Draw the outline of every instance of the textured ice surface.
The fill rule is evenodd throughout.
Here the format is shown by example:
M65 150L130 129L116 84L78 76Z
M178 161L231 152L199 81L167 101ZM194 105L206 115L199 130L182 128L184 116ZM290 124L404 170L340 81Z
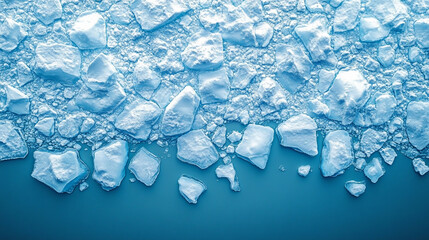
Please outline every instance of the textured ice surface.
M26 157L28 152L27 144L23 138L21 131L14 126L11 122L7 121L1 121L0 124L0 161L17 159Z
M227 100L230 89L230 82L226 72L224 68L222 68L216 71L203 72L199 74L198 78L199 82L199 90L201 98L201 104L208 104L212 103L223 102Z
M311 170L311 166L309 165L302 165L304 166L300 166L298 169L298 174L303 177L305 177L309 174Z
M364 193L366 189L366 185L364 181L360 181L350 180L345 183L345 187L350 194L356 197L358 197Z
M203 31L195 34L190 37L189 42L187 46L181 54L183 62L188 68L196 70L213 70L219 68L223 63L224 58L223 51L223 43L221 35L218 33L212 33Z
M107 39L106 34L106 24L104 18L97 12L89 11L81 14L76 20L72 26L69 32L70 39L81 49L91 49L102 48L106 46Z
M328 133L324 140L324 144L322 150L322 157L320 166L322 173L323 177L334 177L338 175L343 174L345 170L352 164L353 160L353 155L351 143L351 138L347 132L343 130L337 130Z
M76 186L88 177L89 173L88 167L80 160L78 152L70 149L63 152L51 152L40 150L34 152L34 159L35 159L33 172L31 174L32 177L52 188L59 193L72 193Z
M61 18L62 14L62 8L60 0L35 0L34 2L35 12L35 16L42 22L47 25L51 24L53 22L57 19Z
M419 150L421 150L426 147L429 143L429 102L415 101L417 102L412 102L408 105L407 109L407 113L406 126L408 136L410 143L414 146Z
M387 139L387 133L383 131L377 131L370 128L364 132L363 132L360 143L361 147L361 149L368 157L372 155L372 154L380 149L386 141Z
M206 169L215 163L219 159L219 155L215 147L207 136L202 130L193 130L181 136L177 140L177 158L182 161L196 166L202 169Z
M26 36L28 35L27 32L22 24L15 21L7 18L1 23L0 24L0 49L4 51L9 52L15 49Z
M379 179L381 177L384 175L385 171L384 167L382 165L381 159L376 157L375 157L367 164L364 170L364 175L370 179L372 183L376 183Z
M419 158L415 158L417 159L413 159L413 161L412 161L415 172L416 172L423 176L424 175L429 171L429 168L423 160Z
M179 187L179 191L184 198L190 203L192 204L196 204L198 200L198 199L203 192L207 190L207 188L204 184L204 183L199 180L192 177L186 175L182 175L179 179L178 181Z
M380 154L385 162L389 165L392 165L397 155L394 149L390 147L386 147L379 150Z
M104 190L109 191L119 186L121 182L125 176L125 167L128 161L128 143L122 140L116 140L105 146L96 150L93 155L94 155L94 171L92 176L94 180L98 182Z
M5 108L9 111L16 114L21 115L25 115L30 113L30 100L28 96L22 92L15 88L8 85L4 85L0 83L0 92L2 92L6 94L6 101L4 105Z
M333 28L334 32L344 32L350 30L352 30L357 24L357 20L359 12L361 5L361 1L359 0L344 0L341 4L335 11L335 13L333 21Z
M414 30L416 39L419 44L422 48L429 48L429 18L423 18L414 22Z
M128 169L134 174L136 178L147 186L152 186L157 178L160 171L160 159L156 156L143 147L142 147L131 160Z
M219 178L227 178L230 183L230 189L237 192L240 191L240 187L238 178L236 174L236 172L232 163L228 163L230 164L223 165L219 165L216 169L216 176Z

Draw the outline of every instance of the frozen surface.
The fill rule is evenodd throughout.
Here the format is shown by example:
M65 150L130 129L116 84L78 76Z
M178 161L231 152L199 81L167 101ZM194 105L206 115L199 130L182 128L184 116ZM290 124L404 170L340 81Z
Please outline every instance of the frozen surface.
M135 176L139 181L143 183L147 186L152 186L157 178L160 171L160 159L156 156L143 147L142 147L131 160L128 168Z
M343 130L337 130L328 133L324 140L324 144L322 150L322 157L320 166L322 173L323 177L334 177L338 175L343 174L345 170L352 164L353 160L353 155L351 143L351 138L347 132Z
M192 177L186 175L182 175L179 179L178 181L179 187L179 191L180 193L186 200L187 201L192 204L197 204L198 199L203 192L207 190L207 188L204 184L204 183L199 180Z
M187 46L181 54L183 62L188 68L196 70L213 70L219 68L223 63L224 58L223 53L223 43L221 35L218 33L211 33L203 31L195 34L190 37L189 42Z
M219 155L215 147L207 136L202 130L193 130L181 136L177 140L177 158L182 161L196 166L202 169L206 169L215 163L219 159Z
M219 178L227 178L230 183L230 189L236 192L240 191L240 186L238 178L236 174L236 172L232 163L228 163L230 164L223 165L219 165L216 169L216 176Z
M385 171L384 167L382 165L381 159L376 157L375 157L367 164L364 170L364 173L367 178L371 180L372 183L376 183L379 179L381 177L384 175Z
M364 181L360 181L350 180L345 183L345 187L350 194L356 197L358 197L364 193L366 189L366 185Z

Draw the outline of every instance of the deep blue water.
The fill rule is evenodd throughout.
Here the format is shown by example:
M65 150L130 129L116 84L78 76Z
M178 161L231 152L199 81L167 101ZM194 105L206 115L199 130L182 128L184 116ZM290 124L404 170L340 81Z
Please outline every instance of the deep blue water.
M176 149L172 145L167 153L155 144L144 146L162 158L160 175L152 187L146 187L141 182L130 183L129 178L133 176L128 172L120 187L110 192L106 192L90 178L88 182L91 186L83 193L77 189L71 194L58 194L30 176L33 165L32 151L26 159L0 162L0 239L206 239L388 239L428 239L429 189L429 177L421 177L413 171L411 160L400 155L391 167L385 164L387 172L376 185L367 181L367 191L359 198L352 197L344 188L344 181L365 179L362 173L349 168L344 175L328 179L321 176L319 168L319 156L312 158L280 146L275 138L267 168L261 171L244 160L233 158L241 186L241 193L232 192L226 179L218 180L215 175L216 164L204 171L179 161L175 158ZM198 205L190 205L179 195L177 180L182 173L196 177L205 183L209 189L200 197ZM310 164L313 170L306 179L297 175L297 168L304 164ZM91 152L83 148L80 155L92 170ZM286 172L279 171L279 165L285 165ZM319 150L321 150L322 137L319 137Z

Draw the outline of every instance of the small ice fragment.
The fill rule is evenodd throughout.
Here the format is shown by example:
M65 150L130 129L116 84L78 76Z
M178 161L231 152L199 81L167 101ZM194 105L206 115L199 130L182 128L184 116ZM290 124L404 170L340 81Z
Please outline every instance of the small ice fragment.
M222 126L216 129L212 137L212 140L214 144L220 148L224 146L226 142L226 127Z
M257 71L248 64L244 63L240 63L232 66L233 77L232 78L231 87L234 88L243 89L247 87L253 78L255 78Z
M417 41L422 48L429 48L429 18L422 18L414 22L414 33Z
M74 23L69 31L70 40L74 42L78 47L80 49L91 49L104 48L107 42L106 29L106 24L104 19L98 12L92 11L81 13Z
M328 90L331 85L333 80L334 80L336 73L335 75L335 71L322 69L322 70L319 71L319 81L317 85L317 89L322 93L324 93Z
M320 166L322 173L323 177L334 177L344 173L345 169L346 169L352 164L353 160L353 155L351 142L351 138L347 132L343 130L336 130L328 133L324 140L324 144L322 150L322 157Z
M130 163L128 168L135 176L139 181L143 183L147 186L152 186L159 174L160 170L160 159L156 156L143 147L136 153L136 154L132 159Z
M361 1L359 0L344 0L340 6L336 9L333 22L333 26L334 32L343 32L351 30L356 27L357 23L357 20L361 6Z
M227 100L230 89L230 82L225 69L221 67L221 69L214 71L201 72L198 76L199 84L199 91L201 98L202 104L209 104L214 103L223 102Z
M429 170L429 168L423 160L419 158L415 158L417 159L413 159L413 161L412 161L415 172L420 174L422 176L426 174Z
M92 129L95 124L95 121L91 118L86 118L82 123L80 130L81 133L87 133Z
M198 199L203 192L207 190L207 188L204 184L204 183L199 180L192 177L186 175L182 175L179 179L178 181L180 194L189 202L187 203L196 204L197 204Z
M33 81L33 75L31 70L24 62L20 61L17 63L18 77L18 82L19 86L23 86L29 82Z
M183 162L191 164L196 166L202 169L206 169L215 163L219 159L219 155L216 149L210 140L202 130L193 130L181 136L177 140L177 158Z
M146 99L150 99L154 91L157 89L161 82L161 78L159 74L150 68L148 64L145 62L141 60L139 60L136 65L133 72L132 76L134 88L136 92L144 98Z
M395 150L390 147L386 147L379 150L380 154L385 162L389 165L392 165L397 155L395 151Z
M77 136L79 134L81 125L82 125L83 119L83 115L79 114L74 114L69 116L68 116L62 121L58 124L58 131L61 136L65 138L73 138Z
M37 18L46 25L48 25L55 21L57 19L61 18L62 14L62 6L60 0L36 0L35 2L34 0L35 14L36 18Z
M87 182L83 182L79 185L79 189L81 192L86 190L87 188L88 190L89 184Z
M395 50L389 45L383 45L385 46L380 46L378 49L378 57L377 57L382 66L386 67L390 67L393 63L395 59Z
M28 34L21 23L18 23L11 19L7 18L0 24L0 49L7 52L10 52L15 49L20 43Z
M8 121L0 121L0 161L18 159L26 157L28 153L28 149L26 143L23 138L23 136L20 130L14 127L12 123Z
M381 177L385 174L385 170L383 166L382 167L381 159L376 157L372 159L372 161L367 164L364 170L364 175L370 179L372 183L376 183L379 179Z
M242 137L242 134L240 132L234 131L232 133L227 136L229 137L227 137L230 142L233 143L240 141Z
M273 31L274 33L272 26L266 22L262 22L257 24L254 26L255 37L256 43L256 47L267 47L271 40L273 36Z
M11 112L20 115L26 115L30 113L30 100L28 96L17 89L8 85L7 85L5 86L7 98L6 106L7 104L7 109ZM0 87L2 87L1 83L0 82Z
M229 42L243 46L248 47L255 46L255 39L254 22L245 12L242 8L234 6L228 3L225 3L222 8L223 18L219 25L220 32L224 41Z
M109 86L113 85L118 80L117 72L116 68L112 65L108 58L105 54L101 53L92 61L88 67L86 74L85 83L87 87L94 91L102 90Z
M230 183L230 189L237 192L240 191L240 187L238 178L236 174L236 172L232 163L228 163L230 164L223 165L219 165L216 169L216 176L219 178L227 178Z
M366 189L366 185L364 181L358 181L350 180L345 183L345 187L350 194L356 197L358 197L364 193Z
M298 175L303 176L301 177L305 177L310 173L311 169L311 166L309 165L302 165L304 166L300 166L298 169Z
M364 169L367 164L366 160L363 158L357 158L354 163L355 169L360 171Z
M379 41L385 38L389 35L390 29L382 25L377 18L373 17L362 17L360 20L360 38L362 42L374 42Z
M424 149L429 143L429 102L414 101L409 103L407 110L406 128L408 137L411 144L419 150Z
M36 129L44 135L48 137L52 136L55 132L55 127L54 129L55 123L55 119L51 117L47 118L45 118L38 121L38 122L35 126Z
M362 135L360 143L361 149L368 157L370 156L381 148L386 141L388 136L386 132L382 131L377 131L370 128L365 131Z

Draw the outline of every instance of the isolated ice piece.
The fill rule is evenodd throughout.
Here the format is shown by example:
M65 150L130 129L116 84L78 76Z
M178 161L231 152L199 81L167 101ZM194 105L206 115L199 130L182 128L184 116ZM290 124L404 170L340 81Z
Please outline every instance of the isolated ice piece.
M85 82L86 86L95 91L104 89L109 86L112 86L117 80L117 72L116 68L112 65L107 56L101 53L92 61L88 67L85 77Z
M227 136L229 137L227 137L230 142L234 143L240 141L242 137L242 134L240 132L234 131L229 135Z
M19 86L23 86L29 82L33 81L33 77L31 69L24 63L25 62L20 61L17 63L18 77L18 82Z
M429 143L429 102L415 101L410 102L407 108L407 114L406 127L408 138L411 144L419 150L424 149Z
M216 176L219 178L227 178L230 183L230 189L237 192L240 191L240 187L238 178L236 174L236 172L232 163L228 163L230 164L223 165L219 165L216 169Z
M141 147L140 149L132 159L128 167L130 171L134 174L136 178L147 186L152 186L159 174L160 170L160 159L145 148Z
M377 131L373 129L370 128L363 132L360 142L361 149L368 157L380 149L387 140L388 134L384 131Z
M221 26L219 28L222 35L223 40L229 42L247 47L256 46L254 26L254 21L246 14L242 8L234 6L228 3L227 4L223 4L223 8L221 10L223 14L223 18L219 25Z
M174 20L189 10L188 6L186 5L185 1L181 0L134 0L131 5L131 9L137 21L140 25L143 30L147 31L151 31L161 27L165 25Z
M290 118L284 122L281 123L277 128L277 133L279 137L281 145L285 147L290 147L298 151L306 154L311 156L315 156L318 154L317 145L317 140L316 135L317 125L314 120L310 117L304 114L301 114Z
M80 74L81 58L80 51L75 47L69 45L59 44L48 44L40 43L37 47L35 53L35 66L34 70L36 74L45 79L51 80L58 81L64 84L72 85L76 80L80 78Z
M80 114L74 114L68 116L62 121L58 124L58 131L61 136L65 138L73 138L75 137L79 134L81 125L82 125L84 115Z
M143 140L147 140L151 131L152 127L158 120L162 112L162 110L154 103L150 101L143 100L137 99L139 100L132 101L131 104L127 105L121 113L117 117L115 123L115 127L126 132L133 137L137 139Z
M378 57L377 57L382 66L386 67L390 67L393 63L395 59L395 50L389 45L383 45L385 46L380 46L378 49Z
M390 165L392 165L397 155L395 151L395 150L390 147L386 147L379 150L380 154L385 162Z
M377 18L373 17L362 17L360 20L360 27L359 25L360 33L360 40L363 42L374 42L379 41L383 39L389 35L390 29L382 25Z
M201 72L198 76L199 84L199 91L201 98L202 104L207 104L214 103L223 102L227 100L230 89L230 83L225 69L221 67L221 69L214 71Z
M188 132L191 128L197 111L199 106L200 101L200 97L196 93L192 87L187 86L173 99L165 109L161 125L161 132L166 136L172 136L182 134Z
M197 204L198 199L203 192L207 190L207 188L204 184L204 183L199 180L192 177L186 175L182 175L178 180L179 187L179 191L180 193L186 200L187 201L192 204Z
M309 51L312 61L315 62L327 60L330 54L332 54L331 37L328 32L328 21L325 16L320 16L318 15L310 19L311 20L306 24L298 25L295 29L296 33L301 40L308 51Z
M415 20L414 27L414 34L416 38L417 41L422 48L429 48L429 18L423 18L416 21Z
M35 151L33 155L35 160L34 164L34 168L31 176L41 182L45 184L54 190L59 193L72 193L77 185L88 177L89 171L88 167L81 161L77 151L75 150L69 149L62 152L50 152L41 150Z
M261 114L264 116L281 109L286 108L287 104L286 96L284 90L278 82L269 77L265 77L259 84L257 91L257 96L259 97L260 101Z
M202 130L193 130L181 136L177 140L177 157L180 161L194 165L202 169L206 169L215 163L219 159L219 155L216 149L210 140Z
M304 166L300 166L298 169L298 175L303 176L301 177L305 177L310 173L311 167L310 165L302 165Z
M350 180L345 183L345 187L350 194L356 197L358 197L364 193L366 189L366 185L364 181L358 181Z
M357 158L354 163L355 169L358 170L362 170L366 167L367 163L365 159L363 158Z
M62 8L60 0L35 0L34 3L35 12L35 16L42 22L46 25L50 24L57 19L61 18L62 16Z
M379 179L380 177L384 175L385 171L384 167L382 166L381 159L376 157L372 159L372 161L367 164L364 170L364 175L370 179L372 183L376 183Z
M342 4L336 9L333 22L333 26L334 32L344 32L350 30L351 30L356 27L357 21L357 20L361 5L361 1L359 0L344 0Z
M79 191L81 191L81 192L86 190L87 188L88 190L89 184L86 182L82 182L79 186Z
M28 35L26 31L21 23L18 23L11 19L7 18L1 23L0 28L0 49L4 51L9 52L15 49L26 36Z
M332 83L335 77L335 72L336 71L332 70L321 69L319 72L319 81L317 87L318 90L322 93L326 92L328 90Z
M294 46L282 45L278 45L276 52L277 72L277 77L282 87L292 93L295 93L300 85L302 85L304 81L310 79L311 71L313 65L308 57L300 47Z
M255 37L256 43L256 47L267 47L271 40L272 39L274 30L273 29L271 25L266 22L262 22L257 24L254 26Z
M74 42L80 49L90 49L105 48L107 41L106 24L104 19L98 12L92 11L81 13L72 26L69 31L70 40Z
M274 131L271 127L259 125L251 124L246 127L243 136L242 141L238 145L236 149L236 154L243 159L248 161L256 166L261 169L265 168L269 157L270 151L274 136Z
M54 129L55 123L55 119L51 117L47 118L46 118L39 120L35 126L36 129L44 135L48 137L52 136L55 132L55 127Z
M240 63L235 66L232 66L233 76L231 80L231 87L234 88L243 89L247 87L251 81L256 75L257 71L248 64L246 63Z
M161 76L156 72L151 69L147 63L141 60L139 60L136 65L133 72L132 76L134 88L137 93L141 96L146 99L150 99L154 91L157 89L161 82Z
M28 149L26 143L23 138L23 136L20 130L14 127L11 122L7 121L0 121L0 161L18 159L27 157Z
M196 33L190 37L189 42L187 46L181 55L183 63L190 69L199 70L213 70L219 68L223 63L224 58L223 53L223 45L222 36L218 33L212 33L203 31Z
M8 85L3 85L3 88L4 86L6 90L7 100L6 105L8 110L13 113L21 115L25 115L30 113L30 101L29 97L17 89ZM0 82L0 87L1 89L2 85Z
M429 170L429 168L424 161L420 158L415 158L417 159L413 159L413 165L415 172L419 173L422 176L426 174Z
M334 177L344 173L345 169L347 169L353 162L353 155L351 142L351 138L347 132L343 130L336 130L328 133L324 140L324 144L322 150L322 155L320 167L324 177Z
M331 119L339 121L344 125L350 124L356 116L357 110L361 108L366 102L368 98L368 94L369 84L367 81L358 70L341 70L337 75L332 84L329 90L325 94L325 102L329 109L327 116Z
M126 25L127 25L134 19L134 15L131 11L130 7L127 3L123 2L119 2L117 3L112 5L108 11L110 19L117 24Z
M95 150L94 155L94 171L92 176L94 180L98 182L104 190L109 191L119 186L121 182L125 176L125 167L127 163L128 159L128 142L121 140L116 140L105 146L99 149Z
M226 142L226 130L227 130L225 126L221 126L217 128L213 134L212 139L213 143L220 148L224 146Z
M101 113L109 112L115 109L125 100L126 94L124 90L120 84L116 82L113 85L98 91L94 91L85 85L79 92L75 100L77 105L83 109L91 112L100 114Z

